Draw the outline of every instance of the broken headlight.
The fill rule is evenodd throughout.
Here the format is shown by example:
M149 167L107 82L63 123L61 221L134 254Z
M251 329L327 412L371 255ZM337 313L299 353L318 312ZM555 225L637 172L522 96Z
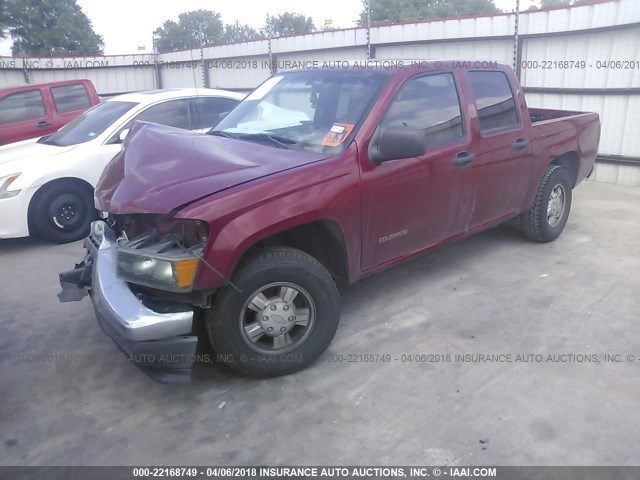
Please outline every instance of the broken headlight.
M187 292L193 289L207 237L206 224L200 221L180 220L174 222L164 223L129 240L125 231L119 242L117 254L117 276L125 281L161 290L180 292Z

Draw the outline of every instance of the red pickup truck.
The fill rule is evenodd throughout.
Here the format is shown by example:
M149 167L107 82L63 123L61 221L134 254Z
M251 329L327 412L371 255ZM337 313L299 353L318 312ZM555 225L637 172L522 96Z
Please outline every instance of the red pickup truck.
M0 89L0 146L27 139L45 136L56 131L89 108L101 102L91 80L73 80L23 86Z
M513 71L509 67L484 68L475 62L422 62L418 65L388 63L287 71L264 82L206 136L150 124L137 123L126 140L124 149L107 167L96 189L96 207L105 213L84 244L89 253L73 270L60 274L60 301L80 300L89 291L100 326L138 366L160 381L188 381L199 338L208 339L221 360L242 374L263 377L292 373L310 364L327 348L337 329L340 311L337 285L348 285L400 262L519 216L525 236L539 242L550 242L561 234L569 214L573 188L591 172L597 152L600 130L598 114L529 109Z

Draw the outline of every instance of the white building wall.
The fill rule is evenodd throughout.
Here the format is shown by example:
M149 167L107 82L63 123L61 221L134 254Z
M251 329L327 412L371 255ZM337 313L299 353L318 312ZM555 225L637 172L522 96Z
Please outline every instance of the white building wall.
M640 88L640 66L629 63L617 65L608 63L633 60L640 61L640 26L638 27L615 31L585 34L569 34L560 36L537 38L525 38L522 49L523 66L534 68L522 68L521 83L525 86L569 88ZM552 63L564 61L574 62L573 66L569 64L562 66ZM574 63L584 61L584 68L576 67Z
M159 64L158 68L160 79L160 84L162 88L199 87L204 87L202 63L199 59L186 62L175 62Z
M116 68L107 68L63 70L34 70L30 72L31 83L42 83L83 78L91 80L100 94L110 94L121 93L139 90L154 89L153 69L147 69L128 67L118 67Z
M480 41L459 41L447 43L432 43L382 46L376 48L376 58L383 59L453 59L476 60L488 60L511 64L513 55L513 41L497 40L482 40Z
M21 71L12 69L12 70L4 69L0 71L0 89L13 86L25 84L24 73ZM8 60L4 59L5 63Z
M319 62L320 66L324 62L330 62L335 61L337 62L353 60L366 60L366 49L359 47L355 48L347 48L315 51L282 53L277 54L277 60L278 64L285 62L302 62L306 61L311 62Z
M212 88L229 88L241 90L251 90L271 76L270 62L268 55L255 55L250 56L219 58L214 58L205 61L205 65L208 71L208 85Z
M597 162L596 165L595 170L590 178L591 179L597 182L608 183L631 186L640 186L640 168L636 165L622 165Z
M124 55L119 56L52 58L14 59L0 58L0 88L27 84L25 77L25 71L30 83L39 83L86 78L91 80L100 94L111 94L150 89L155 88L153 65L153 55ZM7 68L8 63L12 62L13 68Z

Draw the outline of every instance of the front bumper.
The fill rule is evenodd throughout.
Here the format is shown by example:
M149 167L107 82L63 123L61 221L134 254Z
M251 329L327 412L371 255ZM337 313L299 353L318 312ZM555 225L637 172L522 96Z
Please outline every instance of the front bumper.
M115 233L104 221L94 221L91 227L91 233L84 243L87 253L85 259L72 270L59 274L62 290L58 295L61 302L77 301L90 294L98 322L102 329L118 346L129 359L153 379L165 383L185 383L190 381L193 364L195 360L198 337L193 334L193 309L180 305L167 312L159 312L146 305L132 292L127 283L116 276L116 253L117 245Z
M0 199L0 239L11 238L17 238L29 236L28 217L28 209L30 201L33 196L34 190L30 189L21 190L16 196L8 198Z

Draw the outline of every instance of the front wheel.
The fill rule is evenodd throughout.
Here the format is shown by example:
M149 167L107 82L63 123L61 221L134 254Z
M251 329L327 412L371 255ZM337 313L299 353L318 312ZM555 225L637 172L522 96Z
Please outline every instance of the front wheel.
M336 332L339 320L339 294L330 273L315 258L297 249L271 246L252 256L241 266L229 285L217 292L213 306L206 314L206 327L212 347L229 367L243 374L258 377L272 377L296 372L310 365L328 347Z
M542 243L550 242L556 239L562 232L568 219L572 200L572 187L569 173L565 167L552 165L546 172L541 182L532 208L520 216L522 229L528 238Z
M93 204L93 192L88 188L69 182L60 182L44 187L35 200L32 222L36 234L48 241L61 244L78 240L86 237L89 233L91 222L97 218L97 212Z

